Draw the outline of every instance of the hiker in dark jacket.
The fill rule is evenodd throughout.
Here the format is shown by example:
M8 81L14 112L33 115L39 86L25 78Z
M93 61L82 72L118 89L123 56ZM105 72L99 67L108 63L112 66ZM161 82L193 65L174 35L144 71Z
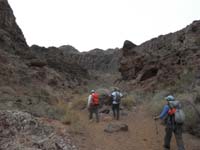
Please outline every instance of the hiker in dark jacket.
M185 150L183 141L182 136L182 128L183 124L179 124L175 122L175 118L174 115L169 115L170 108L169 106L169 102L171 101L175 101L174 97L171 95L170 95L165 98L167 102L168 103L164 106L162 111L160 115L153 118L156 120L159 119L165 120L166 128L165 130L166 132L164 139L164 150L170 150L170 145L172 134L173 133L174 133L176 140L178 148L178 150Z
M120 91L116 88L114 88L114 90L111 95L112 106L113 114L114 119L120 120L119 119L120 107L121 97L123 96L121 92L120 94Z
M90 94L88 98L87 109L88 107L89 115L89 120L92 121L93 115L94 112L96 116L96 122L99 122L99 114L98 113L99 101L98 94L94 91L96 90L91 90Z

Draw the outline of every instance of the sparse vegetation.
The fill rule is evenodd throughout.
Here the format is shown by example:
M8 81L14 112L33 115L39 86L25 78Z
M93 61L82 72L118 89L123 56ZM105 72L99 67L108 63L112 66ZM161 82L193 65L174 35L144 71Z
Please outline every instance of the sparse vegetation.
M60 117L59 117L61 121L65 124L69 124L68 125L77 123L79 120L79 118L75 111L71 108L70 103L68 104L66 103L62 100L58 100L58 102L56 106L56 107L60 113Z
M136 106L137 104L137 102L134 96L135 95L127 95L126 97L122 99L122 105L129 110L131 110L133 106Z
M75 109L81 110L85 108L86 108L88 95L86 95L86 93L83 95L75 95L75 96L72 103L72 108Z

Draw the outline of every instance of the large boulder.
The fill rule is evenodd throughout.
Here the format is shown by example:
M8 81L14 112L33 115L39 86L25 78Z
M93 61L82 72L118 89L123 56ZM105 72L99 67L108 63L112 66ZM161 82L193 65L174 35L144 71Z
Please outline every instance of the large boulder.
M106 128L105 127L104 132L111 133L122 131L128 131L128 125L127 125L123 123L118 124L120 123L117 124L117 123L114 124L113 122L112 124L108 124Z

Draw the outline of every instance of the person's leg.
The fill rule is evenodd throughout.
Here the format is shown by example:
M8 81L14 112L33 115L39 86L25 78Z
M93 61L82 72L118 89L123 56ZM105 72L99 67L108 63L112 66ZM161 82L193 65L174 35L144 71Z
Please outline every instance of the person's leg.
M94 110L96 117L96 122L99 122L99 117L98 110L98 106L95 106L95 110Z
M166 133L165 132L164 142L164 146L165 150L170 149L170 144L173 130L171 129L173 128L166 127L165 131Z
M120 109L119 104L116 104L117 117L117 120L119 120L119 113Z
M93 108L91 106L89 109L89 120L92 120L93 116Z
M185 150L182 136L182 125L177 125L174 133L175 135L176 141L178 148L178 150Z
M113 114L114 120L116 116L115 109L115 104L112 105Z

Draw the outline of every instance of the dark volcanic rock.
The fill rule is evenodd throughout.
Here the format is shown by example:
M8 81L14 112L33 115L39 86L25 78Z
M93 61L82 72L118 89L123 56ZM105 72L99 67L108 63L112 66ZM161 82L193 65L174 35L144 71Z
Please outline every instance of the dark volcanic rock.
M72 52L74 53L68 52L70 53L63 52L67 60L71 61L72 62L74 61L81 66L81 67L90 71L93 70L93 71L108 72L118 72L119 64L119 59L121 55L121 54L120 50L116 48L117 49L110 49L103 51L105 50L99 49L95 49L87 52L77 53Z
M63 53L66 54L71 53L75 53L76 54L80 52L72 46L68 45L63 45L65 46L60 46L59 49L62 50Z
M28 49L28 46L26 42L23 34L21 30L16 23L15 18L13 14L13 12L10 6L9 5L7 0L0 0L0 48L1 48L8 51L16 52L16 50L24 50Z
M48 58L50 55L58 57L57 58L57 60L61 61L65 61L69 63L73 63L78 65L82 68L89 71L112 72L118 72L119 64L119 59L121 56L121 51L118 49L109 49L105 51L100 49L95 49L88 52L80 52L73 47L68 45L59 47L60 48L52 47L47 48L36 46L38 45L34 45L30 47L32 48L31 49L34 54L34 56L38 56L42 59L50 59Z
M30 65L46 65L49 67L54 69L59 72L64 73L67 80L73 79L72 80L75 82L81 82L81 79L85 79L89 78L89 76L87 70L81 67L76 61L77 60L71 60L66 57L64 53L68 53L66 49L64 51L62 48L62 50L55 47L48 47L50 48L41 47L34 45L30 48L32 53L36 58L31 61ZM38 60L38 62L37 63L33 60ZM71 54L71 50L69 53ZM34 62L36 63L33 63Z
M138 46L136 46L127 41L124 43L124 47L122 49L123 56L120 63L120 70L123 80L132 80L133 85L137 85L141 84L152 87L161 83L172 84L174 83L176 79L180 78L180 75L191 70L197 70L200 66L200 21L195 21L190 25L186 27L186 28L174 33L171 33L166 35L162 35L157 38L152 39Z
M123 56L128 56L129 55L129 51L137 46L137 45L134 44L130 41L126 40L124 43L123 48L122 46L123 52Z

